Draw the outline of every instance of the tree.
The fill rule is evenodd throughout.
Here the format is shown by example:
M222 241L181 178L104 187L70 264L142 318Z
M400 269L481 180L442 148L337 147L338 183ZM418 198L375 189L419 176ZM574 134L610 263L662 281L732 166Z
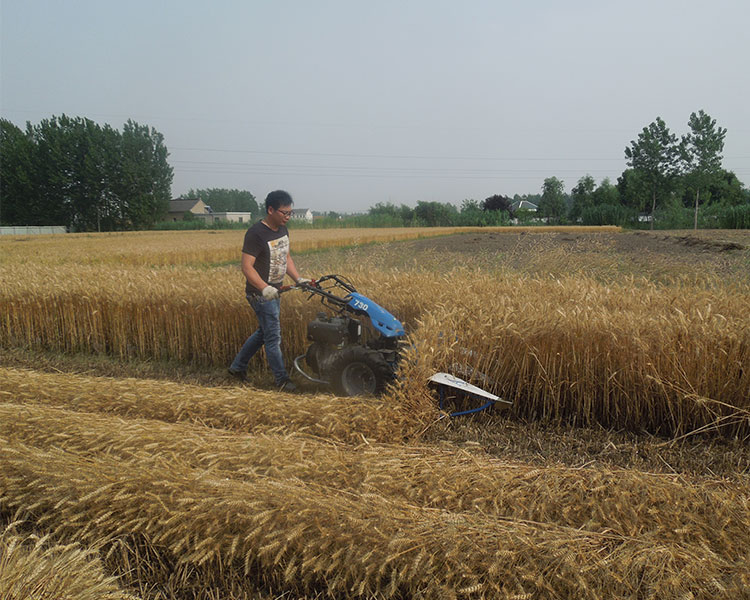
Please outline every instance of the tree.
M398 217L398 208L392 203L382 203L380 202L375 204L375 206L370 207L368 211L371 216L385 216Z
M368 213L378 224L398 226L399 225L403 225L398 208L392 203L382 203L380 202L369 208Z
M117 194L116 187L122 176L122 157L121 153L122 143L122 137L120 132L105 124L103 128L102 150L103 158L101 165L106 183L102 191L102 196L97 208L97 229L102 230L122 230L128 228L128 223L123 204Z
M481 226L484 214L484 212L477 201L473 199L464 199L462 202L459 215L458 225L463 226Z
M701 109L697 114L693 112L690 116L688 124L691 131L683 137L681 147L687 178L688 185L693 188L695 194L694 217L694 229L697 229L700 198L701 191L705 190L717 177L721 171L722 153L724 145L724 139L727 132L726 128L717 127L716 121Z
M128 120L123 127L121 149L122 160L120 177L117 188L117 195L123 206L126 218L132 228L140 229L149 227L164 217L169 209L173 169L167 162L168 151L164 143L163 136L153 128Z
M626 169L618 178L616 186L619 196L621 204L642 213L645 208L646 199L649 193L648 185L645 181L642 172L631 169Z
M402 203L398 210L398 214L400 215L401 221L404 226L410 226L415 218L415 214L414 209Z
M40 220L45 219L51 223L64 224L69 227L73 227L72 199L75 175L74 158L76 154L74 146L73 132L69 117L64 116L44 119L36 126L27 125L27 132L34 145L32 164L32 176L34 180L34 201L35 209L29 224L41 224Z
M449 226L454 223L458 214L457 208L453 205L449 203L418 201L417 205L414 210L415 217L425 226Z
M412 222L414 218L414 209L402 204L399 208L391 202L386 203L378 203L374 206L369 208L368 212L371 226L409 226Z
M593 195L596 184L594 179L591 175L587 174L579 180L575 187L571 191L572 204L570 216L573 221L578 220L584 211L594 205L594 199Z
M57 120L67 141L67 150L70 154L68 159L71 170L69 185L69 222L72 229L80 231L101 230L101 215L111 180L105 166L105 154L108 148L104 138L108 134L97 123L85 118L68 118L64 116Z
M604 178L597 188L594 191L592 195L593 205L598 206L606 205L613 206L617 206L621 204L620 199L620 195L617 187L612 184L609 178Z
M119 146L109 139L115 132L109 128L103 128L89 119L78 117L70 117L63 115L42 120L37 126L27 125L27 136L33 147L31 154L31 175L32 183L28 199L18 198L19 202L28 202L33 209L24 224L39 224L43 221L66 225L73 230L84 230L99 229L99 220L103 203L107 200L112 178L106 165L119 160Z
M166 161L168 154L161 135L153 129L128 121L122 134L107 125L102 127L87 118L62 116L42 120L37 126L27 122L25 134L6 120L1 123L2 145L3 215L3 222L27 225L64 224L74 231L147 227L167 213L171 194L172 169Z
M750 190L743 189L743 185L739 180L734 172L721 169L716 177L712 179L708 187L708 195L712 202L716 201L728 206L736 206L745 203L750 203Z
M511 209L512 201L510 198L496 194L485 199L482 204L481 208L485 211L506 211L510 217L512 211Z
M32 177L34 145L28 135L15 125L6 119L0 119L0 223L21 223L36 224L33 217L39 212L35 202Z
M465 199L462 203L458 220L457 225L464 226L497 226L507 224L510 217L509 207L506 211L500 207L496 209L485 209L488 199L481 203L473 199ZM504 198L500 196L494 196L491 198Z
M560 223L564 218L567 210L564 188L564 183L556 177L550 177L545 179L542 187L542 195L538 209L541 215L549 221Z
M658 197L663 193L668 192L674 179L679 173L679 162L680 150L678 146L676 136L672 133L661 118L657 117L655 121L643 129L636 141L631 141L631 145L625 149L627 164L640 173L649 187L652 201L651 210L651 229L653 229L653 219Z
M513 201L509 198L498 194L496 194L485 199L481 204L482 215L478 215L479 224L484 225L491 225L496 226L506 224L513 216L512 205Z

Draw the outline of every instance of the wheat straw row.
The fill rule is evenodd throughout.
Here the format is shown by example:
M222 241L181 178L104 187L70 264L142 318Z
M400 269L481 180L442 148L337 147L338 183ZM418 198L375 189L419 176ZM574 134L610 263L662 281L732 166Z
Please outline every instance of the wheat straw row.
M47 537L18 531L24 523L12 522L0 530L0 597L4 600L138 600L138 598L120 589L115 578L105 575L95 550L83 548L78 544L55 544Z
M625 536L651 536L664 542L696 545L710 549L726 559L737 560L746 556L750 545L750 487L708 481L692 483L681 476L659 476L630 470L538 468L498 461L458 451L448 452L429 447L364 445L356 449L296 436L262 435L246 436L183 424L169 424L139 419L124 420L106 415L74 413L54 408L0 404L0 437L45 449L58 448L93 456L103 454L128 460L152 457L175 457L196 468L223 472L227 478L251 481L263 476L283 480L301 480L358 494L381 494L420 506L550 523L592 531L608 531Z
M732 598L750 582L747 564L732 564L703 549L580 532L572 529L419 508L371 494L352 498L331 488L322 491L304 484L263 480L239 482L196 471L175 460L126 461L102 456L81 458L58 450L42 451L6 442L0 444L0 487L5 510L26 509L44 527L76 539L111 539L119 535L142 536L187 568L201 571L208 581L240 579L254 573L304 591L325 590L333 596L364 597L372 596L426 598L446 597L507 598L529 593L535 598L681 598L690 593L695 598Z
M385 398L339 398L328 395L291 395L245 387L221 388L207 387L152 380L87 377L79 375L43 373L29 370L0 367L0 401L30 404L59 405L76 411L99 412L161 420L169 422L184 421L241 432L279 431L303 433L321 438L358 444L367 439L383 441L399 441L416 428L415 420Z

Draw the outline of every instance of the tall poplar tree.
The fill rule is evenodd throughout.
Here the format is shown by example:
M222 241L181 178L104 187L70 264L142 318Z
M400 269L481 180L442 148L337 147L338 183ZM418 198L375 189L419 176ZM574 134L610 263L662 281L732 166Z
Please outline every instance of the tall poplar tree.
M116 194L122 205L125 217L130 227L137 229L148 228L166 215L169 209L173 169L167 162L168 152L161 133L145 125L141 125L129 119L124 125L121 137L121 157L119 177Z
M571 191L572 204L571 206L570 217L573 222L579 219L585 210L591 208L594 204L593 194L596 187L594 178L589 173L578 181Z
M89 119L62 115L45 119L35 126L27 122L25 133L6 119L0 120L0 216L3 223L14 225L66 225L70 230L79 231L146 228L167 215L171 194L172 168L167 162L168 153L161 134L151 128L128 120L121 133L106 124L103 128Z
M36 224L33 220L33 216L36 211L33 205L33 185L32 158L34 150L34 144L28 135L11 122L5 119L0 119L0 224L12 224L21 223Z
M698 225L698 215L701 191L706 190L721 173L722 169L722 155L727 128L717 127L717 122L701 109L698 113L693 112L690 116L688 124L691 131L682 138L682 154L688 183L695 191L694 218L694 230Z
M556 177L545 178L542 188L543 192L539 204L538 209L542 216L559 224L566 215L567 209L564 187L564 182Z
M653 229L654 216L658 197L668 192L675 177L679 174L680 166L680 148L676 135L671 133L669 129L661 118L657 117L655 121L643 129L637 140L631 141L631 145L625 148L626 163L640 174L649 187L651 195L651 229Z

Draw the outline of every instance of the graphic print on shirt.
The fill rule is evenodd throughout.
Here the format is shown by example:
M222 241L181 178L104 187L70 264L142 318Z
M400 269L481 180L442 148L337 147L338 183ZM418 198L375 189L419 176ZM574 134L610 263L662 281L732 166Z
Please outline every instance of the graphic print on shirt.
M273 284L277 285L283 282L287 266L287 256L289 252L289 236L284 236L268 242L269 250L269 284Z

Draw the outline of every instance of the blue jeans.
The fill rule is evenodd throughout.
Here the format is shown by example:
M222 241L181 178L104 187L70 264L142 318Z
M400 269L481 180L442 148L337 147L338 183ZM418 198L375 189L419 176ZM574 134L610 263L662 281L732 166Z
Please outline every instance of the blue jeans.
M266 300L261 296L248 296L248 301L256 313L259 325L257 330L246 340L230 367L232 371L244 373L252 357L264 346L268 363L274 376L277 385L280 385L289 378L284 363L281 347L280 299Z

